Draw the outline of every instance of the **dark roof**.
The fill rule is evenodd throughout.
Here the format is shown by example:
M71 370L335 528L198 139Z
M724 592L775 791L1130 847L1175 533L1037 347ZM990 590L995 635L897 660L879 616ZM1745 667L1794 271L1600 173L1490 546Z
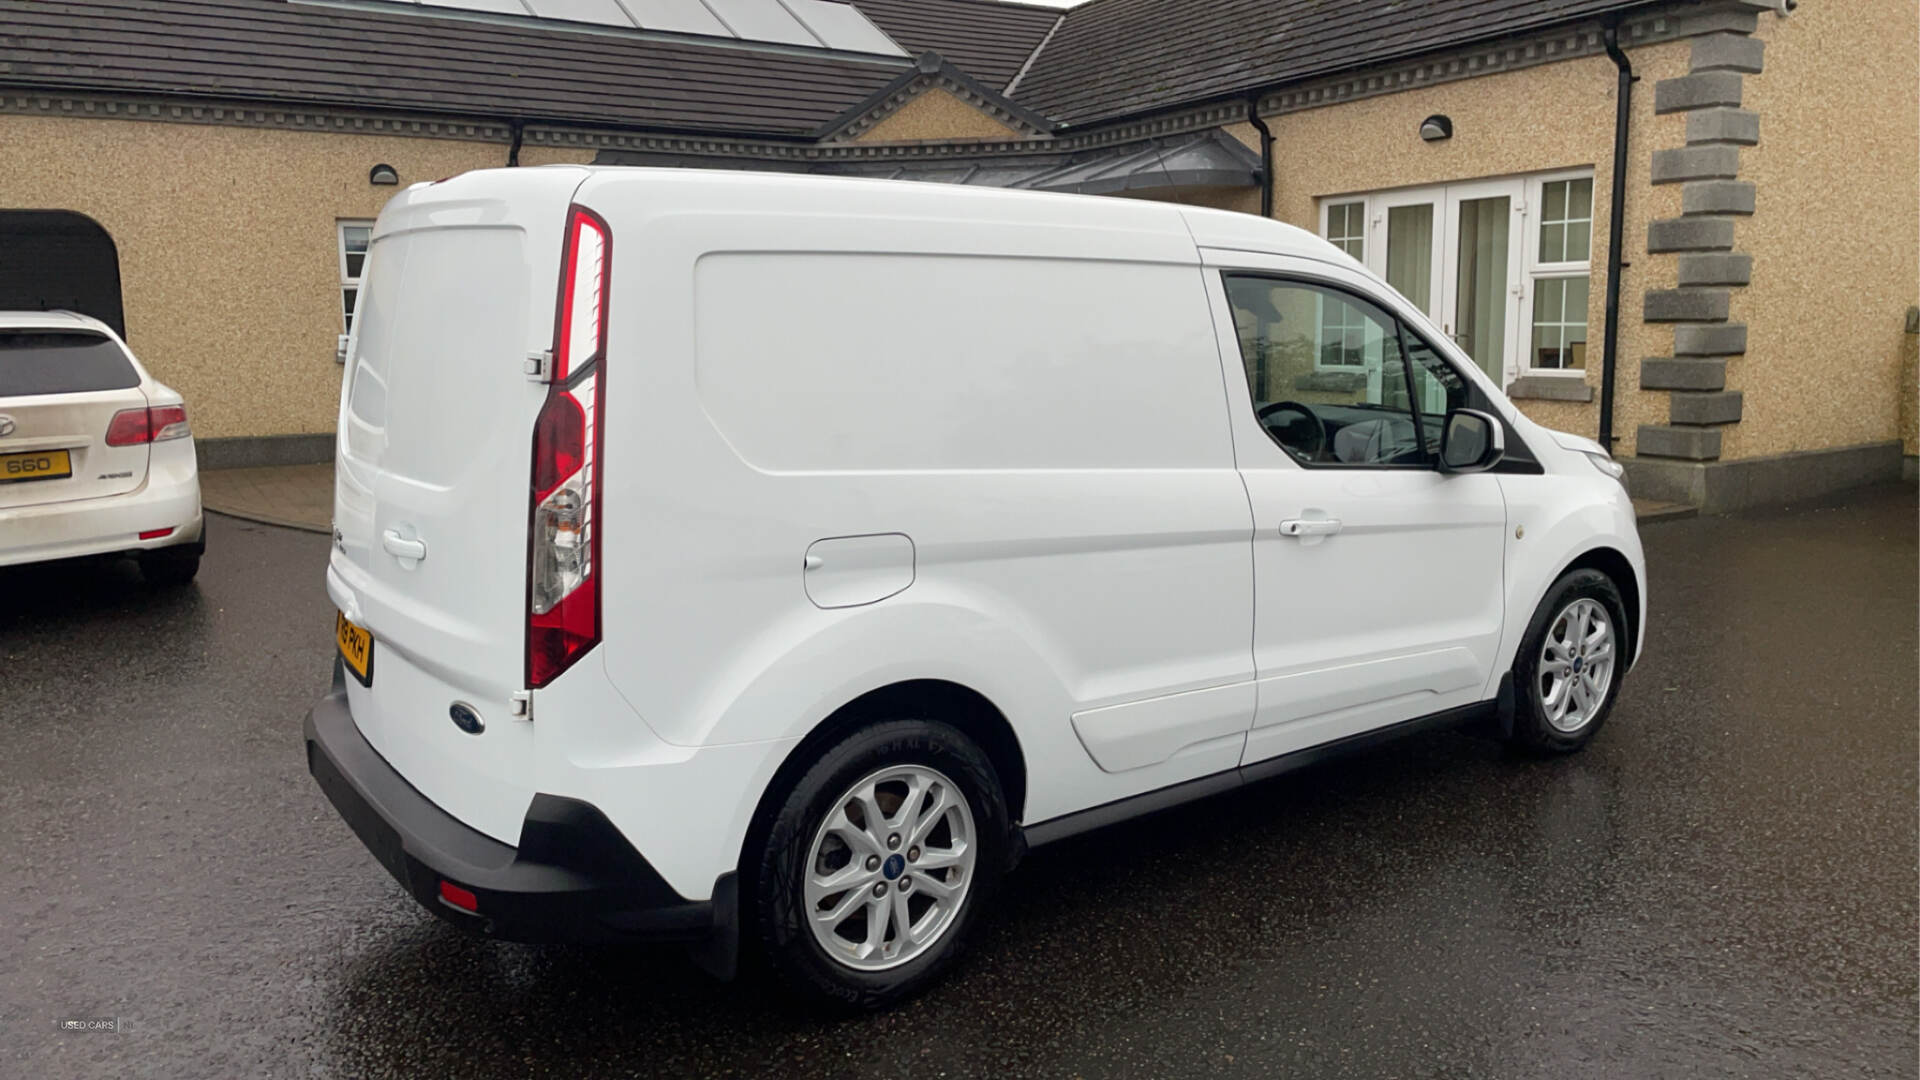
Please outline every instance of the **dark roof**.
M646 128L806 136L894 79L910 62L865 62L515 25L293 4L280 0L0 0L0 85L78 88L369 107L490 117L565 120Z
M1240 92L1635 6L1646 0L1095 0L1068 11L1065 21L1040 54L1014 94L1022 104L1065 124L1081 124Z
M983 0L849 0L910 53L934 51L991 89L1003 90L1063 16L1060 9Z
M674 39L547 28L533 22L447 17L426 6L411 14L266 0L0 0L0 86L66 88L386 109L486 118L541 120L656 130L798 138L816 136L913 68L905 58L868 60L755 48L692 37ZM909 52L934 51L991 93L1001 91L1032 61L1012 96L1043 127L1054 122L1077 127L1591 17L1650 0L1096 0L1066 11L995 0L851 0Z

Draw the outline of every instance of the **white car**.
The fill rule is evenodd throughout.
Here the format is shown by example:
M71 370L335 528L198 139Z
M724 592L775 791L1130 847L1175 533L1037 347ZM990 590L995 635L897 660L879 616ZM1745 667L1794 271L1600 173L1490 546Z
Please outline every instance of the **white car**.
M204 548L203 521L194 448L182 396L149 376L116 333L97 319L64 311L0 311L0 566L88 556L126 554L136 558L145 577L154 584L181 585L195 577Z
M977 912L1026 848L1280 773L1338 750L1437 725L1478 723L1532 751L1571 752L1599 731L1644 637L1647 579L1619 466L1594 442L1536 426L1415 307L1321 239L1262 218L1141 201L778 175L558 166L475 173L406 190L378 218L343 381L329 593L338 609L335 686L306 719L310 771L371 852L432 912L474 930L523 941L685 939L709 969L730 973L740 947L759 950L794 988L825 1003L882 1006L928 983L952 960Z

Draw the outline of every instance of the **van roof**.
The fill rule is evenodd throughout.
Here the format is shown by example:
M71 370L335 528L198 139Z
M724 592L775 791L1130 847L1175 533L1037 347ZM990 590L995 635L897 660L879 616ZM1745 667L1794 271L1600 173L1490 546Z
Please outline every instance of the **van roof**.
M932 182L751 171L635 166L593 165L585 166L543 166L558 169L582 169L601 178L629 178L637 183L673 185L737 186L768 200L839 190L868 206L878 188L890 189L903 199L933 207L945 203L970 207L1017 206L1026 214L1082 219L1079 223L1185 233L1196 245L1327 260L1347 258L1337 248L1306 230L1256 215L1142 199L943 184Z

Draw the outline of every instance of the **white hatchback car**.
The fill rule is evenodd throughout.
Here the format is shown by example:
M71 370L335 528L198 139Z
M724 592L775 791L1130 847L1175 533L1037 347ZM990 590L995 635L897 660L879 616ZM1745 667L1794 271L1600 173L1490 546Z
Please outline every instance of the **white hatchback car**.
M1535 425L1410 302L1322 239L1254 216L1140 201L812 177L553 166L482 172L407 189L380 213L348 351L338 424L334 545L326 572L340 654L332 691L307 717L307 758L318 784L374 854L429 910L470 929L516 940L689 939L708 967L727 972L745 943L807 996L857 1007L886 1004L937 977L1011 863L1028 847L1265 777L1390 735L1472 721L1544 754L1577 750L1598 732L1643 641L1646 581L1633 512L1617 466L1595 442Z
M204 548L203 521L194 447L182 396L149 376L116 333L97 319L64 311L0 312L0 566L88 556L126 554L136 558L145 577L154 584L183 584L195 577Z

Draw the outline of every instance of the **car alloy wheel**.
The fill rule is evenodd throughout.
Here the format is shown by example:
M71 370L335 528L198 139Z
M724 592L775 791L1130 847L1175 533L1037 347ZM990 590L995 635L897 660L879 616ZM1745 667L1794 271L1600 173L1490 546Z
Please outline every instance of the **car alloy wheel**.
M1611 616L1602 604L1591 598L1579 598L1560 611L1549 626L1540 651L1534 690L1541 713L1555 730L1565 733L1577 732L1591 722L1606 701L1616 668L1616 633Z
M814 835L805 866L803 910L816 942L837 964L863 972L883 971L909 962L930 950L954 924L970 894L978 850L974 815L963 790L940 771L912 764L883 767L852 785L835 801Z

